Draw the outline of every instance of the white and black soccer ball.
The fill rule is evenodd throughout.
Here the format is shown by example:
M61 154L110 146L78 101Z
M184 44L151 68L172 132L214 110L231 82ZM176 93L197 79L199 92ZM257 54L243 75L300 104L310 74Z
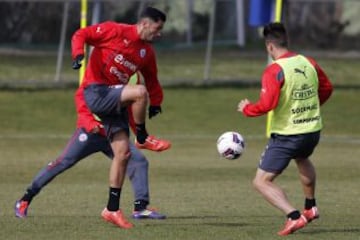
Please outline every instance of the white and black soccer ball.
M231 160L233 160L239 158L242 154L245 148L245 143L244 139L240 133L232 131L229 131L224 133L218 138L217 143L217 149L220 155L225 158Z

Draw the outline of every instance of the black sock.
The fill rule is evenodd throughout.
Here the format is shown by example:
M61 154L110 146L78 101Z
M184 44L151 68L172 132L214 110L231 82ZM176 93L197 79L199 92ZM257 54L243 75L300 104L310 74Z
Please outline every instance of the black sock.
M107 208L109 211L115 211L119 210L119 204L120 200L121 188L114 188L110 187L109 190L109 197L108 201Z
M147 206L149 203L148 201L144 200L137 200L135 201L134 202L134 211L140 211L145 210Z
M25 193L21 199L23 201L27 201L29 203L31 202L33 198L36 194L34 193L29 189L27 189Z
M138 143L143 144L148 136L148 134L146 130L145 123L141 124L136 124L136 135L137 133L136 139Z
M289 218L293 220L299 219L301 215L299 211L297 210L296 210L292 212L287 215L287 218Z
M313 199L307 199L306 197L305 202L305 209L308 210L315 206L316 206L316 202L315 198Z

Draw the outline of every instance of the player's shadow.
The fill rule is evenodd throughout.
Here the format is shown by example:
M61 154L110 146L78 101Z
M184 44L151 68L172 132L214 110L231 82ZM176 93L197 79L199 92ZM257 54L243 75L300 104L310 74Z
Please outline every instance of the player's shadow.
M330 233L360 233L360 228L322 228L312 229L306 228L305 227L306 231L303 231L302 234L313 234Z
M222 218L223 220L224 216L181 216L178 216L174 217L170 217L167 219L172 220L205 220L204 222L198 224L203 225L205 225L217 227L242 227L250 225L250 224L233 221L223 222L211 222L205 221L208 220L215 220L221 218ZM229 217L224 217L227 218L236 219L236 218L240 219L242 217L231 216L227 216Z
M249 226L249 224L245 223L239 223L241 222L236 223L234 222L230 222L214 223L208 223L204 222L206 223L202 223L202 225L205 225L217 227L242 227Z
M220 216L170 216L172 217L168 217L168 219L180 219L178 220L184 219L182 220L191 219L189 220L193 219L195 220L198 219L213 219L220 218Z

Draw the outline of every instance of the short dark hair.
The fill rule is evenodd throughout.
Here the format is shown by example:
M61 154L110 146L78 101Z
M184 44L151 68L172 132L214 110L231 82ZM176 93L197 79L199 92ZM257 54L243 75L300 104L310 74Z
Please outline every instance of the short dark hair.
M149 18L156 22L158 22L160 20L164 22L166 21L166 14L163 12L155 8L151 7L146 7L142 13L141 12L140 18Z
M277 46L287 48L288 46L288 39L287 32L285 26L281 23L277 22L275 23L271 23L265 26L263 30L263 34L265 41L271 42L275 44Z

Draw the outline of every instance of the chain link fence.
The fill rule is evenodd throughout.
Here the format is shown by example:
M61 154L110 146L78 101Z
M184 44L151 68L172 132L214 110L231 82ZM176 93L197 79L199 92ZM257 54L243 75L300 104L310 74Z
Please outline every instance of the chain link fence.
M204 64L204 53L209 35L209 27L212 11L215 3L214 43L213 47L222 58L214 54L212 63L216 65L218 61L235 59L237 54L245 59L261 58L260 64L266 65L266 59L260 34L261 29L252 27L247 24L250 0L156 0L151 1L139 0L111 0L97 1L93 0L88 3L88 22L111 20L129 23L135 23L138 15L142 8L147 5L158 7L168 13L168 18L162 39L156 42L156 47L162 51L178 55L177 60L182 61L182 52L187 52L188 60L184 57L184 61L194 61L193 65L197 72L203 71L199 65ZM64 13L65 1L69 3L67 12L68 18L65 35L64 66L70 63L70 39L72 34L80 25L80 1L62 0L21 0L0 1L0 23L2 27L0 34L0 84L11 85L18 81L52 81L55 72L56 58L59 44ZM287 26L292 44L296 49L308 50L323 56L339 56L340 51L344 57L351 57L352 61L359 61L358 51L360 43L360 19L357 15L360 11L360 0L283 0L283 21ZM242 18L244 25L240 33L245 40L243 45L238 45L239 29L237 1L241 1L243 10ZM77 76L67 68L63 68L61 79L65 81L77 82ZM214 78L232 79L237 78L236 71L233 75L223 72ZM184 77L189 79L202 78L202 72ZM238 76L240 78L258 78L259 72L255 71L253 75ZM94 20L95 6L97 6L98 18ZM181 73L192 72L188 68ZM215 66L212 72L217 71Z

